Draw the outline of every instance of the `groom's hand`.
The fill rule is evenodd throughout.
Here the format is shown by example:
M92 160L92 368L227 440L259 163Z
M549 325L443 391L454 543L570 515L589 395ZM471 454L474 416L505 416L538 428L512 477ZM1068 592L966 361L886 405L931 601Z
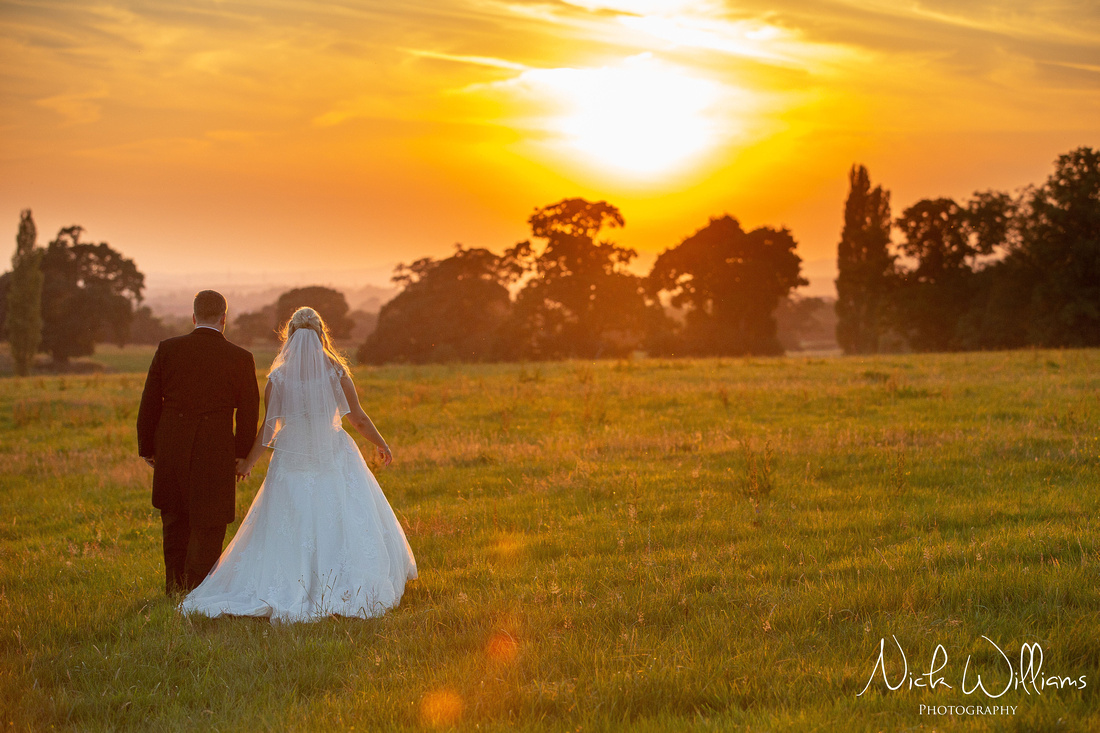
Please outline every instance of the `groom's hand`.
M155 456L142 456L142 460L143 460L151 467L155 467Z
M250 470L247 465L247 459L237 458L236 461L236 477L239 482L249 476Z

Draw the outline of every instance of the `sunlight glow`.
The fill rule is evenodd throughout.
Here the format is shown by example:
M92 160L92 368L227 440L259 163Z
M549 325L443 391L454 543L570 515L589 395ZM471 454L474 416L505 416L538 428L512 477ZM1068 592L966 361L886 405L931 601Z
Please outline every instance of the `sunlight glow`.
M785 224L797 233L804 260L835 264L836 219L852 163L866 164L897 196L968 195L976 186L1010 190L1046 177L1053 158L1073 145L1097 144L1100 97L1096 92L1100 30L1081 19L1080 3L984 3L897 3L890 0L778 3L680 0L441 0L408 3L204 2L193 12L163 12L162 3L52 1L4 3L0 27L6 50L0 109L5 174L0 196L12 223L22 208L33 207L41 239L78 220L175 289L210 262L250 283L269 270L279 285L388 283L394 263L445 255L454 240L500 248L528 235L526 212L569 196L610 201L631 223L615 240L639 251L638 267L712 216L729 210L752 226ZM492 561L523 562L531 548L503 537ZM300 272L302 241L318 242L316 277Z
M420 710L422 723L433 728L446 728L454 726L461 718L464 706L462 699L458 694L449 689L437 689L425 695L421 702Z
M628 28L681 47L711 50L749 58L783 61L783 55L778 53L774 42L783 38L783 31L773 26L748 21L735 23L694 17L638 16L623 16L618 19L619 23Z
M514 636L506 631L502 630L497 630L487 643L485 652L488 659L497 664L507 664L514 661L518 652L518 643Z
M680 13L691 10L704 11L712 8L713 4L704 0L564 0L565 4L570 5L592 11L599 11L606 10L635 15L643 15Z
M689 164L711 148L719 139L719 128L712 116L723 95L723 87L718 83L691 75L683 69L658 61L647 53L627 59L619 65L585 69L567 68L529 70L512 80L498 84L548 104L552 111L537 125L552 135L551 146L575 160L621 174L653 176L670 172Z

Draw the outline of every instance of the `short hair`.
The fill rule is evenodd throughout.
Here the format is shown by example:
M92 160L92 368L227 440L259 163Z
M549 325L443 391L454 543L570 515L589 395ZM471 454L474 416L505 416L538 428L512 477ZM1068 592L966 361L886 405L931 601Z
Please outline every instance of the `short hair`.
M203 322L212 322L221 318L227 311L227 300L219 293L212 290L204 290L197 293L194 300L194 316L196 321Z

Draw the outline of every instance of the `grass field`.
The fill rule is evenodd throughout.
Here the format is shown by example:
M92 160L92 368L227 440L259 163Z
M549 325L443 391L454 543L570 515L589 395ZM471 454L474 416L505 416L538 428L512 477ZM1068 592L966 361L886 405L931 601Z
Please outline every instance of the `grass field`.
M140 730L621 730L1100 730L1100 525L1100 351L1030 352L819 359L806 358L361 368L355 374L364 405L395 449L395 464L376 473L406 530L421 572L397 609L374 621L332 619L310 625L273 626L261 620L186 620L163 598L159 516L149 505L150 470L135 455L134 425L142 373L0 380L0 723L9 729ZM1038 679L1073 678L1077 686L1014 687L998 697L962 691L977 679L995 695L1011 681L1008 663L983 636L999 645L1019 675L1021 644L1040 643L1044 659ZM921 714L921 706L1012 706L1012 715ZM261 469L238 492L239 519L260 486ZM882 638L892 692L879 673L862 697L878 658ZM915 687L936 657L935 689ZM908 680L893 636L906 651Z
M143 373L147 371L157 347L153 345L130 345L123 347L107 344L96 344L94 356L73 359L69 366L74 373ZM250 348L255 357L258 369L266 371L278 350L275 344L259 344ZM0 342L0 378L13 376L13 371L8 344ZM55 374L57 370L52 367L48 355L38 354L35 367L44 374Z
M97 344L95 355L89 359L101 364L107 373L146 373L157 346L152 345L142 346L132 345L121 348L113 345ZM257 368L266 373L278 350L277 345L264 343L250 347L256 360Z

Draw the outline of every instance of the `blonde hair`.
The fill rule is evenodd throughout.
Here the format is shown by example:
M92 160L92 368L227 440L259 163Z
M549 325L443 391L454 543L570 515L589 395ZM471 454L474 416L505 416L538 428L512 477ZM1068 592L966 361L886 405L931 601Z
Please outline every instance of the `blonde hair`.
M312 330L317 334L321 342L326 357L340 370L342 375L350 375L350 367L345 357L335 348L327 326L321 317L313 308L307 306L298 308L287 322L279 329L278 335L283 345L295 331L304 328Z

